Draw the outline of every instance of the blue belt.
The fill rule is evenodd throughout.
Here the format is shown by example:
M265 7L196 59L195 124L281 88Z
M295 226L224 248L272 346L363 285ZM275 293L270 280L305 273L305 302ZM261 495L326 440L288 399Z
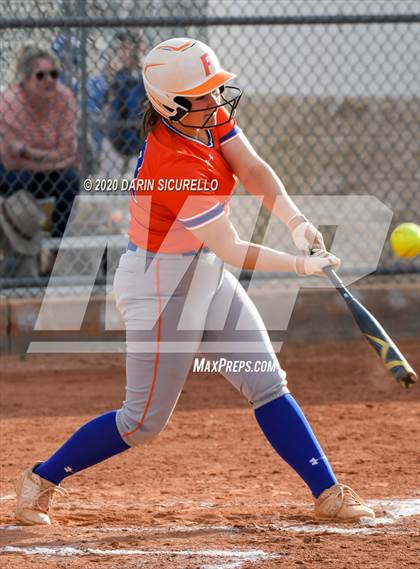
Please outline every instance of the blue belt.
M197 250L193 250L180 253L184 256L190 256L199 254L200 252L209 253L212 251L207 247L203 247L203 248ZM134 251L134 252L138 250L140 248L132 242L128 242L127 250ZM150 251L148 252L154 254L154 252Z

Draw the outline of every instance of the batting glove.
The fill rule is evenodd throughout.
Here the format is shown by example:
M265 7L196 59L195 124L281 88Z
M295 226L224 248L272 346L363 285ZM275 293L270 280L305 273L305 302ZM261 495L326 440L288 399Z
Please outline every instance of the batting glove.
M341 262L339 258L324 249L313 249L311 256L307 256L303 255L295 257L295 271L298 276L320 276L324 277L326 276L323 270L325 267L329 266L336 270L340 267Z
M313 224L311 224L303 215L299 214L294 216L288 221L287 226L291 232L292 238L297 249L302 253L306 255L310 255L311 250L316 249L326 250L322 235Z

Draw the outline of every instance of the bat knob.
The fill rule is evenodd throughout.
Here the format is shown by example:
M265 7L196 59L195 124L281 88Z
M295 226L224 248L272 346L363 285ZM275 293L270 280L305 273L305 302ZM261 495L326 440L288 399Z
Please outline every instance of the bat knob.
M399 383L403 385L406 389L410 389L412 385L416 383L418 378L416 373L414 372L410 372L403 376L399 379Z

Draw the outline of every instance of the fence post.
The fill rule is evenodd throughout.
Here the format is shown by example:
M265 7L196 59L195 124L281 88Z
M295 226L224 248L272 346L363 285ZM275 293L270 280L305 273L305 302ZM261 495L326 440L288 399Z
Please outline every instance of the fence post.
M80 126L81 132L80 143L81 165L81 177L83 181L89 173L88 171L88 163L87 159L88 155L88 127L87 104L87 68L86 63L87 59L86 38L87 33L86 28L81 28L80 42L81 62L81 79L80 83L81 103L81 109ZM76 13L81 16L86 16L85 2L82 0L76 0Z

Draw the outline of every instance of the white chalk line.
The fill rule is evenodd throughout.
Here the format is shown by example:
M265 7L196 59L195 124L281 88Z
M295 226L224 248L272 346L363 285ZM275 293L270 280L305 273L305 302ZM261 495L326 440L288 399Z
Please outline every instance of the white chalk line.
M247 561L255 561L273 558L273 555L260 550L249 550L245 551L235 550L154 550L128 549L109 549L85 548L66 546L34 546L28 547L7 546L0 548L0 553L23 553L29 555L34 555L57 556L63 557L76 555L81 556L93 555L104 556L160 556L169 557L178 556L183 557L188 556L190 557L239 559L244 562Z
M193 533L204 532L227 533L236 533L240 531L238 527L223 525L211 525L196 524L192 525L170 525L150 527L146 527L140 526L136 527L132 526L113 526L101 527L89 526L77 527L77 531L101 533L113 533L117 532L128 533L141 533L158 534L163 532L168 533ZM16 525L0 525L0 531L13 531L25 529L28 526Z
M351 534L355 533L366 534L374 533L377 526L394 524L398 519L413 516L420 515L420 498L408 499L372 500L366 502L377 510L383 510L384 514L374 519L362 519L355 528L342 525L328 525L323 522L286 525L282 523L271 523L268 527L284 531L309 533L318 532ZM239 527L224 525L213 525L195 524L185 525L173 524L164 526L146 527L141 526L135 527L131 526L81 527L77 529L87 532L120 532L142 534L140 533L158 534L163 532L170 533L192 533L205 532L236 533L241 531ZM0 530L20 530L23 526L0 525Z
M157 534L163 531L167 533L194 533L202 532L229 533L235 533L240 531L240 529L236 527L225 525L211 525L195 524L193 525L171 525L151 527L109 527L93 528L94 531L103 532L112 532L119 531L129 533L146 533ZM87 526L84 530L91 531Z
M387 528L381 531L380 526L372 527L343 527L326 525L322 523L314 524L301 524L284 526L280 524L272 524L271 528L282 532L303 533L319 533L350 535L378 535L378 533L384 534L395 533L413 533L408 529Z
M5 501L13 499L16 497L16 494L9 494L11 495L0 496L0 501Z
M117 549L110 550L91 548L83 548L67 546L38 546L26 547L6 546L0 549L0 553L19 553L29 555L60 556L85 556L90 555L109 556L191 556L206 558L230 559L228 563L223 565L205 565L200 569L239 569L244 563L274 558L275 554L269 554L261 550L165 550ZM356 534L364 535L377 534L380 526L384 526L385 533L399 531L398 528L393 529L388 526L403 518L420 515L420 499L416 499L374 500L367 503L372 506L383 511L383 515L373 520L368 519L362 520L356 525L352 527L341 525L327 525L321 522L317 523L287 525L281 524L268 524L267 529L285 532L302 533L334 533L351 535ZM203 525L172 525L156 527L111 527L97 528L91 527L77 528L90 532L136 532L140 533L179 532L219 531L224 532L233 532L238 531L237 527L222 525L209 526ZM0 530L23 530L22 526L2 525ZM237 558L241 561L231 561Z
M351 535L356 534L367 535L376 534L381 526L388 526L402 518L420 515L420 499L414 498L415 499L389 500L375 500L367 501L367 504L374 508L383 510L384 514L374 519L370 519L366 518L359 521L357 526L353 527L346 527L342 525L327 525L321 522L317 523L285 525L283 524L275 524L271 526L280 531L299 533L337 533ZM386 528L385 533L390 532L389 528Z
M241 569L242 566L243 568L244 561L238 561L240 562L226 563L228 564L218 565L220 564L214 565L215 564L210 565L206 564L201 566L200 569Z
M24 527L26 526L11 525L0 525L0 531L18 531L26 528Z
M380 508L384 510L384 515L375 519L370 521L369 525L389 524L402 517L407 517L420 515L420 498L416 498L412 499L406 499L374 500L368 501L368 504L374 508L378 509Z

